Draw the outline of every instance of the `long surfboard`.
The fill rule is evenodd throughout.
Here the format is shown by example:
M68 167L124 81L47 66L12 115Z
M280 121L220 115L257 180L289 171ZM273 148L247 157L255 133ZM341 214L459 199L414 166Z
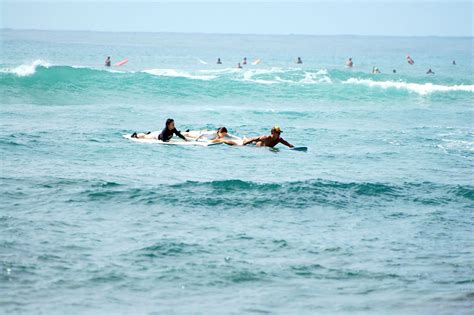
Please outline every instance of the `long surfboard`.
M215 143L208 141L188 141L176 140L172 140L165 142L160 140L152 139L142 139L132 138L130 134L126 135L122 136L127 139L136 142L143 143L156 144L171 145L175 145L196 146L205 146L203 147L222 144L220 143Z

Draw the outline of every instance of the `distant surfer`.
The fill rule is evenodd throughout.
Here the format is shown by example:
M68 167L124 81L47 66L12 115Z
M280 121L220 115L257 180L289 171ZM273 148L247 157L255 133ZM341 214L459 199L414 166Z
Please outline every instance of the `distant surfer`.
M346 66L350 68L352 68L353 67L353 63L352 58L349 58L347 62L346 61Z
M295 147L294 146L282 138L280 136L282 132L279 126L274 126L271 130L271 135L265 135L257 137L249 138L245 138L243 142L243 145L247 145L251 143L256 143L256 146L263 147L273 147L280 143L281 143L291 148Z
M374 74L380 74L380 70L376 67L373 67L372 72Z
M217 64L222 64L221 60L219 57L217 60Z
M105 66L107 67L111 67L111 58L112 57L108 56L105 61Z
M414 63L414 60L408 55L407 56L407 62L411 65L415 64Z
M392 73L393 71L393 74L396 74L396 69L393 69Z
M456 65L456 61L454 59L452 62L453 65Z
M302 64L303 63L301 57L298 57L296 63L298 64Z
M245 65L247 65L247 58L245 57L244 56L242 64Z
M243 69L242 68L240 61L237 65L238 70L239 69Z
M425 73L428 74L435 74L432 70L431 68Z
M185 141L189 141L175 128L175 124L173 119L170 118L166 120L165 127L161 132L149 132L145 134L143 133L137 134L135 131L131 136L131 138L144 139L149 139L160 140L164 142L167 142L175 135L179 137Z

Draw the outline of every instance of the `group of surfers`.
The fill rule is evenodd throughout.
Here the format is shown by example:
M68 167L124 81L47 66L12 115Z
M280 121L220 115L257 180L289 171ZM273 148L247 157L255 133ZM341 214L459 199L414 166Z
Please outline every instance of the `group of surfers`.
M141 139L151 139L166 142L170 141L174 135L186 141L198 141L205 135L208 141L215 143L224 143L228 145L246 145L254 143L256 146L263 147L273 147L280 143L293 149L294 146L281 137L282 129L278 126L271 127L270 135L265 135L249 138L244 137L243 139L234 136L230 136L226 127L221 127L210 133L205 133L201 131L192 131L188 130L182 133L176 129L174 120L170 118L166 120L164 129L160 132L158 131L154 132L140 133L134 132L131 136L132 138Z
M349 58L346 63L346 67L351 68L352 68L354 64L352 58ZM410 55L407 55L406 60L407 58L407 63L411 65L414 65L415 61L412 59ZM372 72L372 74L380 74L381 72L377 67L373 67ZM425 73L428 74L435 74L435 72L433 72L431 68ZM452 62L452 65L456 65L456 61L454 59ZM395 75L396 71L394 68L392 72L393 72Z

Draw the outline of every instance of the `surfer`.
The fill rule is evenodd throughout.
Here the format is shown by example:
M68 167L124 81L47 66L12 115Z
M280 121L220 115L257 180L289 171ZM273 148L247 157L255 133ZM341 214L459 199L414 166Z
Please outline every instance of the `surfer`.
M243 145L246 145L252 143L256 143L256 146L263 147L273 147L277 145L279 143L281 143L291 148L295 147L294 146L282 138L280 136L282 132L279 126L274 126L271 130L271 135L265 135L257 137L249 138L244 138Z
M392 73L393 71L393 74L396 74L396 69L393 69Z
M373 67L372 73L375 74L380 74L380 71L377 67Z
M245 57L244 56L242 64L245 65L247 65L247 58Z
M237 66L238 69L242 69L241 63L238 63Z
M427 72L426 74L436 74L432 71L431 67Z
M164 142L167 142L175 135L179 137L185 141L189 141L175 128L175 124L173 119L170 118L166 120L165 128L160 132L162 133L156 132L149 132L145 134L143 133L137 134L135 131L131 136L131 138L144 139L151 139L160 140Z
M110 67L111 65L111 61L110 56L108 56L105 61L105 65L106 67Z
M452 62L453 65L456 65L456 61L454 59Z
M414 60L408 55L407 56L407 62L411 65L415 64L414 63Z
M212 131L205 130L195 131L187 131L183 133L186 138L196 141L201 140L199 139L204 139L213 143L224 143L230 145L239 145L243 141L239 138L234 136L228 135L228 131L226 127L221 127L216 130ZM232 139L237 141L230 140Z
M219 57L217 60L217 64L222 64L221 60Z
M353 67L353 63L352 58L349 58L347 62L346 61L346 66L350 68L352 68Z
M296 63L298 64L302 64L303 63L301 57L298 57Z

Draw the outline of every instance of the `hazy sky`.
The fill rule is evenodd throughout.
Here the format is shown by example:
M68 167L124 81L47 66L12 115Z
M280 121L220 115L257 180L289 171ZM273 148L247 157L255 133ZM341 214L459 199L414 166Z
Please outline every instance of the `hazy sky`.
M288 2L282 1L198 1L194 0L169 2L143 1L138 2L105 0L85 1L70 0L56 1L48 1L0 0L1 18L0 23L2 28L25 29L80 30L115 31L184 32L223 33L290 34L307 34L330 35L341 34L423 36L427 35L444 36L473 36L473 1L425 1L421 0L403 1L349 1L345 0Z

